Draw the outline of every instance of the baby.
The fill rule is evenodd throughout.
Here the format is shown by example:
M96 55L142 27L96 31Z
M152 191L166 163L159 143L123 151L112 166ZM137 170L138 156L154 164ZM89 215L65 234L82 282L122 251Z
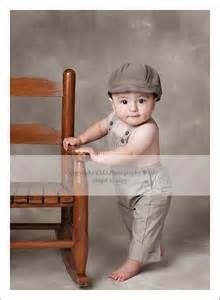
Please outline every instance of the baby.
M94 141L108 135L110 147L110 150L104 151L97 151L91 147L82 147L75 150L78 153L88 153L94 162L112 165L119 165L125 163L132 162L136 163L137 170L144 173L143 179L136 182L134 180L129 184L127 196L119 194L118 204L122 218L130 236L130 244L127 259L117 270L109 274L109 277L115 280L123 281L136 275L146 263L160 261L163 251L161 245L162 232L166 216L170 205L171 195L169 190L170 184L169 176L159 160L160 149L159 144L159 128L152 115L156 102L160 100L162 93L160 78L156 70L148 65L132 63L125 63L115 70L110 77L108 85L108 92L109 98L112 104L113 112L103 119L97 122L91 126L84 132L77 137L64 138L63 145L67 151L69 145L78 146ZM139 157L145 157L144 163L136 158Z

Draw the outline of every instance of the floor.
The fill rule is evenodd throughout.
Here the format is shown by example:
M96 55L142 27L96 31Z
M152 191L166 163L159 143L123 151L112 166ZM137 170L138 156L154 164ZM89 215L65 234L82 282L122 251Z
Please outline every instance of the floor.
M166 255L160 263L154 263L146 265L142 272L136 276L124 282L118 282L108 278L107 274L115 269L122 263L125 258L128 244L128 236L122 222L117 208L116 199L112 197L103 198L91 197L89 200L89 254L87 266L87 275L92 279L92 284L91 289L105 290L120 289L118 290L135 289L209 289L209 197L173 197L171 207L166 222L164 233L164 242L166 251ZM66 271L59 250L44 249L40 250L11 250L11 289L78 289L77 285L73 283ZM45 209L26 209L25 214L18 209L13 209L12 221L29 222L44 221L53 222L59 220L59 210ZM28 236L31 239L54 237L53 232L47 231L31 231L27 232L21 231L12 231L12 238L23 238Z

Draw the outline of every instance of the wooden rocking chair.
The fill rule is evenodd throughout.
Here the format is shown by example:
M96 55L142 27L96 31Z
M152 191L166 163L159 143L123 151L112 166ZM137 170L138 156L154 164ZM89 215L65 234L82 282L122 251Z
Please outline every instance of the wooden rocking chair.
M60 132L54 129L38 124L15 124L11 126L11 144L59 144L62 156L61 170L62 176L62 182L56 185L51 183L50 189L53 189L53 193L45 194L45 186L42 182L42 192L36 195L30 193L31 186L24 183L20 184L12 183L11 190L11 199L10 204L11 208L25 208L48 207L61 208L61 223L11 223L11 229L49 230L54 229L56 233L57 240L35 241L26 240L22 241L11 241L11 248L60 248L67 271L73 280L81 287L88 287L90 283L86 273L86 266L88 251L88 196L87 179L85 173L85 168L82 155L74 156L74 171L76 175L72 178L74 193L66 195L65 190L66 172L67 168L65 158L72 158L67 154L74 154L74 151L66 151L63 147L62 142L65 137L74 136L75 89L75 72L71 69L66 69L63 74L63 82L59 83L43 78L28 78L24 77L11 79L11 96L34 97L62 97L62 105L61 128Z

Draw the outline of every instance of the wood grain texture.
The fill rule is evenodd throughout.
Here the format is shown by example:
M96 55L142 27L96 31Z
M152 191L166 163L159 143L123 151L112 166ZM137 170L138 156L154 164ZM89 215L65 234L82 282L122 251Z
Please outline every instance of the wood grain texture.
M33 182L29 183L24 183L29 185L29 204L42 204L43 202L43 193L44 193L42 184L39 182ZM13 187L13 184L12 185Z
M60 208L72 208L73 206L73 202L71 203L43 203L37 204L21 203L15 203L13 200L13 196L12 199L10 206L12 208L35 208L40 207L47 208L51 207L50 208L62 207Z
M85 165L83 161L79 161L75 160L74 163L74 171L75 175L73 181L73 188L75 192L75 197L73 215L73 236L76 242L75 247L73 254L76 268L76 273L81 275L85 275L87 259L88 255L88 185Z
M25 207L39 207L39 206L46 207L52 207L56 205L59 207L66 207L67 204L69 208L72 207L74 200L73 190L71 195L70 193L71 192L63 187L62 183L52 182L44 183L46 182L11 182L11 190L10 194L12 195L11 200L11 207L20 207L24 207L23 205L27 205Z
M60 83L43 78L37 78L22 77L18 78L11 78L10 85L10 92L11 96L18 96L29 97L27 96L36 97L47 97L58 96L62 96L62 86Z
M11 125L11 144L60 144L61 142L61 134L56 130L47 126L39 124L13 124L15 125Z
M46 241L19 241L11 242L11 248L18 249L23 248L21 249L36 248L70 248L74 247L74 241L68 240L50 240Z
M11 229L14 230L18 230L22 229L29 230L59 230L61 228L61 224L59 223L11 223L10 226Z

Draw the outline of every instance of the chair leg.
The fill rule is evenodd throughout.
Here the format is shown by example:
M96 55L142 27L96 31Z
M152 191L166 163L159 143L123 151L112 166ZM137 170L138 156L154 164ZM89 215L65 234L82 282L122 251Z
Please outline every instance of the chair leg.
M78 195L80 196L75 196L75 200L73 210L73 235L75 243L75 246L72 250L73 255L75 264L76 272L77 275L80 281L81 282L85 284L89 284L88 277L87 279L86 272L86 266L88 254L88 196L82 195Z
M70 207L62 207L61 210L61 222L63 225L68 223L72 223L72 208Z
M88 252L88 185L86 175L86 170L83 162L79 159L74 161L74 168L75 176L73 176L73 181L74 199L72 213L70 216L69 211L62 209L62 226L64 230L60 231L62 237L69 236L74 242L74 248L63 250L62 252L64 260L67 270L74 281L81 287L88 287L90 284L88 277L86 275L86 267Z
M86 266L88 254L88 196L75 196L75 199L72 210L72 218L73 222L68 222L69 219L67 211L64 211L62 222L62 229L57 232L58 238L64 239L67 238L71 238L74 240L75 244L74 248L70 249L61 249L61 251L66 268L71 278L81 287L90 287L90 281L86 274Z

